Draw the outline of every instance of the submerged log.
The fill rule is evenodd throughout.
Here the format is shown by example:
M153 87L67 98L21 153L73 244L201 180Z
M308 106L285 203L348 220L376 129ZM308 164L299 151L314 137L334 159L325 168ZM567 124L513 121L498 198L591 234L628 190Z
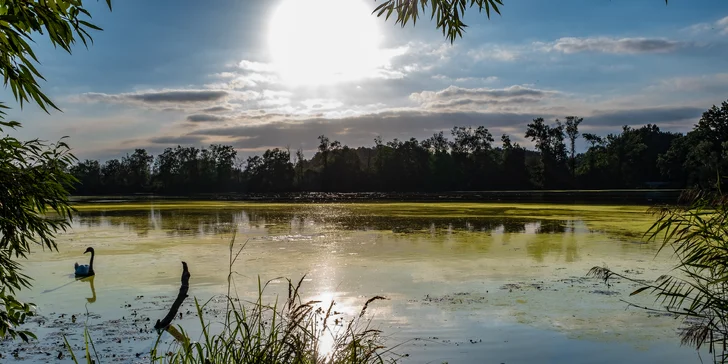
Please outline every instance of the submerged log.
M159 333L169 328L179 309L186 297L189 287L189 281L190 275L187 264L186 262L182 262L183 268L181 279L181 286L177 297L173 303L168 313L161 321L157 320L154 328Z

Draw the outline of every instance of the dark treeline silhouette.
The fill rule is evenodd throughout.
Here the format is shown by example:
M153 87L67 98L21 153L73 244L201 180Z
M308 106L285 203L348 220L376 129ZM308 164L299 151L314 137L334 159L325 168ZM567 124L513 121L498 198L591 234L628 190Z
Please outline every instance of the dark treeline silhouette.
M121 194L150 192L164 194L224 193L229 192L254 193L303 191L346 192L378 191L389 192L421 192L550 189L607 189L664 187L681 188L693 186L712 187L728 173L728 101L719 107L712 106L688 134L666 132L651 124L638 128L624 126L620 132L603 137L578 131L583 118L573 117L550 124L539 117L526 126L525 137L535 143L535 150L527 150L503 134L498 143L486 127L454 127L448 137L442 131L424 140L393 140L385 143L381 138L375 138L373 146L353 148L320 135L318 151L308 160L301 149L292 154L289 150L276 148L239 162L233 146L212 145L205 149L179 146L167 149L155 158L140 148L120 160L114 159L102 164L94 160L86 160L71 167L72 174L79 180L76 194ZM576 153L576 141L581 137L589 144L585 153Z

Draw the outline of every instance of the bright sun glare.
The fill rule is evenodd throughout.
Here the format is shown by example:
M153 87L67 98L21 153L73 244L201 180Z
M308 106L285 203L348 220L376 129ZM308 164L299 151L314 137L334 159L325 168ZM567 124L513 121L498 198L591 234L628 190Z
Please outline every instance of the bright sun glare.
M357 80L366 77L375 71L381 58L379 48L380 36L375 17L362 0L283 0L273 14L268 35L268 42L275 66L283 80L292 85L318 85Z

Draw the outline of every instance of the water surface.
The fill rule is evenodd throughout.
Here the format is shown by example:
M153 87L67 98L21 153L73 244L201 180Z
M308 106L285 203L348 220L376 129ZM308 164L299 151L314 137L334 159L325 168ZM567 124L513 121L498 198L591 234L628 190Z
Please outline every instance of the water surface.
M106 330L109 320L128 320L141 304L151 324L139 323L142 332L163 316L179 287L180 261L188 262L192 275L190 295L203 300L226 293L229 268L229 242L235 230L237 246L247 244L233 268L234 292L241 298L257 296L258 280L272 280L268 297L284 292L286 276L296 280L305 275L304 296L337 303L337 310L354 314L370 296L387 296L371 310L374 326L384 331L389 345L400 344L395 351L408 355L403 362L464 363L575 363L648 362L681 363L700 362L695 351L679 346L678 320L628 308L621 298L650 306L652 297L627 297L635 287L621 281L609 287L584 275L593 266L602 264L642 279L653 279L672 268L669 256L655 258L657 246L640 239L653 220L642 206L608 206L464 203L415 203L275 204L225 202L146 202L79 204L72 230L58 237L59 252L34 252L25 268L36 279L34 289L23 293L24 297L38 304L40 313L61 323L74 313L99 330ZM88 282L72 282L72 263L89 259L82 254L88 245L96 248L94 298ZM152 346L154 333L131 340L113 332L131 358ZM74 340L80 340L84 328L80 322L63 329ZM58 340L58 335L44 322L37 324L51 340ZM194 334L199 325L193 320L177 322Z

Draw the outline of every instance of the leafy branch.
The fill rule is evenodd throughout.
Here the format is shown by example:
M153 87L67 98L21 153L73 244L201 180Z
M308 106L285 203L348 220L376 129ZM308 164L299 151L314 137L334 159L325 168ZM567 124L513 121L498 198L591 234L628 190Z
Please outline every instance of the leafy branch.
M436 21L436 28L441 30L444 35L452 44L458 36L462 38L464 30L468 26L461 20L468 9L477 9L479 13L484 12L489 20L492 12L501 15L500 7L504 5L502 0L385 0L382 4L378 5L373 12L380 18L384 14L386 21L394 14L396 19L394 24L398 24L403 27L411 21L414 26L421 15L421 12L426 14L429 7L430 19ZM669 0L665 0L666 5Z

